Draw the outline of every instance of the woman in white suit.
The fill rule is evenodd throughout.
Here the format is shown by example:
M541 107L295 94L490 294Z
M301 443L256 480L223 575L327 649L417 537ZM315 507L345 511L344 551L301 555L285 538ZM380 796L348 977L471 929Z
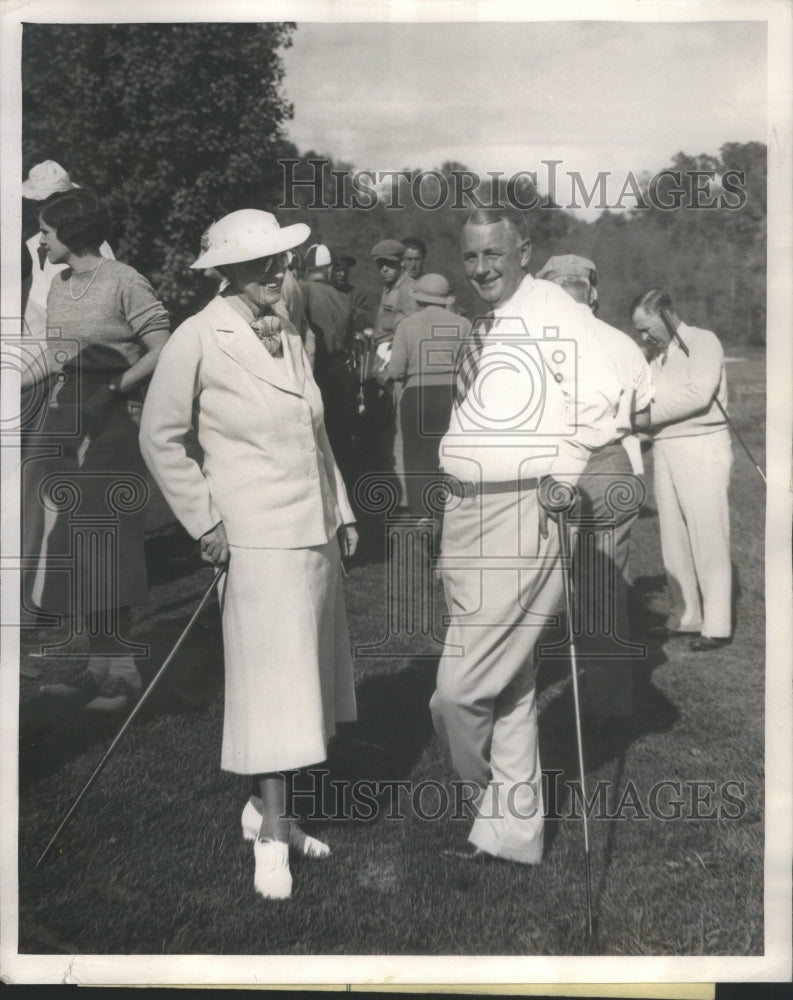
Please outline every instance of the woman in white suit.
M176 329L163 353L148 393L141 424L141 452L171 508L211 562L229 567L222 599L226 684L221 768L254 776L254 791L242 814L243 835L254 841L255 889L266 897L287 898L292 894L288 847L308 856L326 856L330 849L286 819L284 771L323 761L336 724L356 718L352 665L342 590L340 551L350 557L358 544L354 517L325 432L321 397L299 337L278 305L288 249L304 242L310 230L303 223L281 228L272 214L244 209L226 216L208 229L193 269L216 268L229 283L207 306ZM193 427L204 454L201 466L188 455L184 438Z

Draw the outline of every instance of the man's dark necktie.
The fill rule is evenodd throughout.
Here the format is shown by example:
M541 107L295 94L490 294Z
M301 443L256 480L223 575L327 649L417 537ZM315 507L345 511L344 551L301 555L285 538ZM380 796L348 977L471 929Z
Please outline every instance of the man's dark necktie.
M492 313L477 319L466 342L461 348L455 378L455 405L459 407L462 403L475 379L482 353L486 334L491 329L493 322L493 314Z

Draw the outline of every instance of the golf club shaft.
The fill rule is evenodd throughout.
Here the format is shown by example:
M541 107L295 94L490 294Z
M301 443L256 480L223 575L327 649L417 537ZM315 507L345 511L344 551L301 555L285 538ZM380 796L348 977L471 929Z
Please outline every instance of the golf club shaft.
M123 735L139 712L170 664L216 588L226 570L225 566L216 570L213 580L171 651L133 709L73 804L58 827L44 850L33 867L38 868L78 807L95 780L101 772Z
M588 938L593 935L593 927L591 889L590 850L588 831L587 802L580 706L577 665L577 657L573 631L573 604L570 577L572 569L567 519L566 512L559 512L557 522L562 566L564 599L570 637L570 655L578 760L583 806L582 812L584 836L587 904L587 922Z
M714 400L730 430L743 448L765 485L766 483L766 477L764 472L754 458L750 450L730 419L724 407L718 399L714 396ZM669 333L677 342L687 357L691 356L689 350L673 323L666 310L662 308L660 312L661 317Z

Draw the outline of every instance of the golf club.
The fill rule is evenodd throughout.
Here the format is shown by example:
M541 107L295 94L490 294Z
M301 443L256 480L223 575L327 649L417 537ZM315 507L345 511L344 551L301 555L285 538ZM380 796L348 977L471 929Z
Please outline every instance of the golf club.
M227 567L223 566L216 570L215 576L196 609L172 649L124 723L97 766L55 832L35 864L34 869L38 868L63 830L105 765L124 734L141 709L170 664L217 587Z
M568 514L575 504L578 491L571 485L548 478L541 483L539 494L539 502L548 513L555 516L558 532L560 550L564 600L570 638L569 642L578 763L584 807L582 812L584 839L587 910L587 938L591 940L593 929L590 854L588 830L586 787L577 667L577 657L573 629L573 605L571 581L572 570L568 529Z

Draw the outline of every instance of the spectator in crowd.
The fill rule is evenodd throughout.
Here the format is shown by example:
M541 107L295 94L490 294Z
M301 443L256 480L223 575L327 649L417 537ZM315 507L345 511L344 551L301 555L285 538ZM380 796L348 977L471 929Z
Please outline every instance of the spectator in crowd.
M208 248L191 266L219 268L229 285L200 312L180 325L164 351L144 408L140 437L144 456L169 505L211 563L228 567L222 604L226 688L221 768L253 777L252 793L242 813L242 835L254 843L254 889L267 898L288 898L293 890L288 849L312 858L328 855L329 846L307 835L288 818L284 772L322 761L337 723L356 718L353 675L342 587L340 546L345 557L353 554L358 540L345 488L324 428L321 397L297 331L273 309L280 300L287 251L305 240L309 228L301 223L281 228L273 215L257 210L240 210L223 217L208 230ZM184 440L194 427L203 453L202 466L188 456Z
M284 275L281 292L281 305L286 311L287 318L298 332L308 355L312 368L315 364L316 346L315 337L306 317L304 299L299 279L303 265L301 254L296 250L289 250L288 255L289 259Z
M452 293L446 278L438 274L426 274L417 282L413 295L419 307L418 312L401 320L396 329L390 361L380 374L381 381L394 380L402 385L401 419L408 504L411 516L428 517L430 513L425 502L424 491L433 480L438 478L439 465L438 452L439 442L448 429L453 402L455 377L454 360L459 345L467 338L470 331L470 323L447 308Z
M671 602L666 624L650 631L653 637L665 639L680 635L691 636L690 648L695 651L711 651L731 642L732 628L731 610L732 582L728 489L732 465L730 433L718 403L727 408L727 391L723 348L713 332L684 324L674 310L669 294L656 286L635 299L630 310L635 331L658 352L651 364L656 395L650 409L650 422L653 435L654 479L663 557ZM676 336L666 327L664 312Z
M574 560L575 622L571 622L586 677L586 694L583 710L600 736L616 736L615 720L628 720L633 713L633 660L642 648L630 646L628 613L630 534L644 495L643 484L636 479L643 471L641 449L634 431L648 429L652 384L649 366L631 337L599 320L594 320L594 332L618 377L612 384L617 393L610 401L617 417L616 438L591 454L577 486L581 500L580 508L570 517L580 525ZM597 272L592 261L574 254L551 257L536 276L560 285L583 309L591 310L596 303Z
M535 688L536 646L543 622L551 622L562 595L559 537L540 504L541 481L548 477L576 482L593 451L614 440L616 424L610 400L616 379L592 333L592 317L552 283L534 279L527 272L532 247L524 215L504 210L477 210L469 217L462 230L463 262L468 280L491 312L474 323L470 339L459 359L455 406L440 451L442 470L450 476L451 497L444 513L441 569L451 620L430 706L437 732L447 741L457 774L475 789L473 825L466 845L448 847L444 856L478 862L494 856L527 864L540 863L543 847L543 818Z
M373 328L374 316L371 304L365 291L352 285L350 281L350 270L357 264L357 259L342 248L332 247L330 249L333 262L330 273L330 280L334 287L349 297L352 310L352 325L355 333L361 333L365 330Z
M31 234L25 237L25 243L23 275L28 274L28 282L23 282L23 335L43 340L46 336L46 312L48 292L54 276L66 266L50 261L40 242L38 219L40 210L50 198L79 188L78 184L73 183L65 169L53 160L47 160L32 167L22 185L22 196L26 203L24 217L32 219ZM114 259L114 255L107 242L103 241L98 250L103 257Z
M306 278L300 285L307 321L315 337L316 349L314 376L322 394L325 426L335 458L349 490L355 484L356 458L354 439L357 416L357 381L353 366L353 342L352 307L349 297L332 285L330 278L335 259L328 247L322 244L310 246L305 257Z
M378 242L371 251L371 255L378 269L383 287L378 311L376 317L374 331L375 345L391 344L396 327L401 319L417 311L418 307L412 294L416 281L405 273L401 267L405 249L402 243L394 239L385 239Z
M78 188L64 168L54 161L47 160L32 167L22 186L23 203L22 290L23 337L31 338L26 348L33 363L46 367L46 357L36 360L40 351L45 353L47 296L53 279L66 265L52 263L40 241L39 213L48 200ZM43 416L42 408L46 394L42 387L41 394L30 381L22 386L20 403L23 467L23 484L26 477L25 467L36 458L36 439L35 432ZM39 502L22 503L22 550L24 555L32 555L40 550L43 528L43 510ZM23 617L33 620L30 592L23 589ZM103 241L99 249L101 256L113 259L114 255L107 242ZM29 431L34 432L33 438L28 436Z
M380 303L375 322L372 347L376 354L375 375L388 363L395 331L400 320L417 311L418 306L412 294L416 282L402 270L402 259L404 255L404 245L396 239L383 239L373 247L371 254L377 266L383 286ZM399 504L405 511L407 500L399 409L401 388L397 386L382 387L376 401L372 404L374 422L381 428L376 443L377 466L381 471L393 473L400 496Z
M405 249L402 260L402 268L405 273L414 280L418 281L424 273L424 269L427 252L426 244L420 239L414 236L408 236L401 241Z
M67 191L43 204L40 216L41 243L51 264L62 266L54 275L47 300L47 327L58 335L47 343L47 366L34 366L22 377L25 384L44 378L51 384L46 415L40 431L42 443L58 445L59 455L26 463L25 507L41 504L42 535L32 590L33 604L48 611L80 617L90 643L87 669L70 684L45 686L42 693L70 699L92 710L123 711L138 697L142 686L139 671L122 639L130 636L132 605L146 602L147 584L144 554L145 474L137 439L143 391L169 335L168 315L146 279L131 268L99 253L110 223L96 196L83 189ZM116 527L111 549L96 563L79 555L71 530L77 524L108 523L109 518ZM62 501L66 489L79 499L79 518L73 522ZM113 509L114 474L122 503ZM69 573L63 573L63 562L70 558ZM127 502L137 493L140 503Z

